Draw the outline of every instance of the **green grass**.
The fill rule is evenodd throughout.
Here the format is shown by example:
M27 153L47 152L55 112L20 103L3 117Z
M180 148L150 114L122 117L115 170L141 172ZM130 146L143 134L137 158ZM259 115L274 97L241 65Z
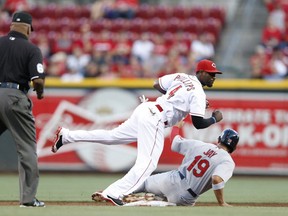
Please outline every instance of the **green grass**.
M49 205L45 208L21 208L17 204L8 206L0 206L0 216L18 215L23 216L52 216L56 215L63 216L87 216L95 215L104 216L108 215L127 216L140 216L144 215L155 216L176 216L187 214L201 216L207 215L220 216L226 215L233 216L266 216L271 215L284 216L288 215L288 207L240 207L236 206L229 208L199 206L191 207L126 207L104 206L96 206L91 205L87 206L67 206ZM90 196L94 191L103 189L123 175L86 174L81 172L76 174L41 174L39 187L37 196L40 200L47 201L75 201L92 202ZM225 185L225 198L228 203L288 203L288 195L287 178L255 177L239 177L235 176ZM18 174L0 174L0 201L9 201L18 202L18 196L19 192L18 183ZM199 198L198 202L216 202L212 189L204 194Z
M231 208L209 207L142 207L102 207L85 206L87 207L79 206L47 206L46 208L38 209L32 208L34 209L25 209L17 207L12 207L0 207L1 212L1 216L19 215L42 216L79 216L90 215L109 216L113 215L118 216L150 216L154 215L161 216L172 216L189 215L202 216L206 215L221 216L225 215L230 216L269 216L273 215L282 216L287 216L288 208L278 207L271 208L259 207L235 207Z

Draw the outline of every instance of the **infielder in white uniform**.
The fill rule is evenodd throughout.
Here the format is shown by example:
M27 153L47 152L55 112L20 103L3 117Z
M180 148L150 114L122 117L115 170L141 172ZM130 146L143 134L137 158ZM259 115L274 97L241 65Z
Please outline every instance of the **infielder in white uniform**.
M178 127L174 126L171 133L171 140L173 140L171 148L172 150L185 156L180 166L175 170L150 176L139 189L134 192L147 192L152 193L161 197L166 197L168 202L177 204L178 205L194 205L198 197L209 189L213 188L217 201L220 206L231 206L224 201L223 190L226 182L231 178L235 167L235 164L230 155L236 148L239 138L238 133L232 129L227 129L222 132L218 139L218 145L213 144L191 139L185 139L178 135L179 131Z
M123 205L122 197L135 191L152 173L156 168L164 146L164 128L173 126L188 115L191 116L193 124L197 129L206 128L213 124L222 120L222 114L219 110L215 110L210 118L204 118L206 105L206 96L203 89L204 86L212 87L215 80L215 75L223 73L216 68L215 62L207 60L201 60L197 66L196 75L190 75L183 73L177 73L161 77L153 86L163 94L153 102L145 102L140 104L134 111L129 119L114 129L110 130L97 130L87 131L81 130L71 131L65 128L59 128L56 133L56 137L52 150L55 154L62 145L77 142L92 142L97 144L101 143L107 145L126 144L137 141L137 146L138 154L135 164L124 177L112 184L102 192L95 192L92 196L101 196L118 206Z

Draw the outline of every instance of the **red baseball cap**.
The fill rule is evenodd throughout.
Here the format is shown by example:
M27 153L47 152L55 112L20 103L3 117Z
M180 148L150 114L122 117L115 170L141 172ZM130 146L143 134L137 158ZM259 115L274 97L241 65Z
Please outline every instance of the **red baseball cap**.
M196 71L197 72L202 70L209 73L214 73L221 74L223 73L216 68L216 64L212 61L205 59L200 61L199 60Z

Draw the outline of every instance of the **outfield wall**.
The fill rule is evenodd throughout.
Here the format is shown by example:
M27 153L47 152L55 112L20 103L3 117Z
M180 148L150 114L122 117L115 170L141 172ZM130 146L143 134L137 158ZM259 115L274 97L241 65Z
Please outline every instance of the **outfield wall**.
M52 154L50 150L54 132L59 125L72 129L86 129L90 130L100 128L112 129L127 119L136 106L140 103L138 97L144 94L152 101L161 94L152 88L153 80L148 79L142 80L110 80L88 79L78 83L64 83L56 78L48 78L46 82L45 100L38 101L32 91L31 95L34 105L34 113L36 121L39 162L41 170L70 170L77 171L82 170L87 171L116 172L128 170L133 164L137 155L136 142L128 145L109 146L87 143L78 143L63 147L57 154ZM240 135L240 140L237 151L232 155L236 163L235 173L242 174L259 174L288 175L288 80L270 82L255 80L216 80L214 88L205 90L211 107L207 111L208 118L214 109L220 109L223 113L224 118L221 122L206 129L197 130L192 126L189 117L181 132L184 137L198 139L208 142L216 142L221 131L225 128L230 127L236 129ZM164 151L159 161L158 171L162 171L174 168L181 163L182 156L170 151L169 136L170 131L168 127L166 134ZM0 159L0 168L7 167L7 162ZM4 140L2 136L0 141L6 144L11 143L10 139ZM0 158L2 153L3 144L0 150ZM10 165L16 163L10 160ZM5 153L7 158L7 147Z

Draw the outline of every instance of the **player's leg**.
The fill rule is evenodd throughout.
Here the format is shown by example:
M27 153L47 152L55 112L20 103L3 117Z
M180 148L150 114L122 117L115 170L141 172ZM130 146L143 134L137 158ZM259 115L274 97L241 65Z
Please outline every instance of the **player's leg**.
M106 130L100 129L88 131L86 130L78 130L72 131L65 128L61 129L61 137L60 139L61 145L78 142L90 142L104 144L108 145L123 144L134 142L137 140L138 128L138 114L141 109L142 104L140 104L134 111L130 117L127 120L117 127L111 130Z
M2 133L6 131L7 129L3 122L0 120L0 135L1 137Z
M181 179L180 175L178 170L174 170L167 172L158 174L151 176L145 181L144 188L145 192L153 193L156 195L166 197L168 202L177 204L178 205L193 205L196 201L197 197L192 197L190 193L186 189L190 187L187 182L186 179Z
M120 198L124 195L127 195L133 192L140 187L156 168L161 154L163 150L164 142L164 124L161 120L160 115L151 113L147 107L141 110L141 115L138 116L138 146L137 150L138 152L136 162L135 164L123 178L117 181L111 185L106 189L103 192L104 195L109 195L115 198Z
M130 143L136 141L137 137L137 132L135 123L132 118L129 118L123 123L117 127L111 130L105 130L101 129L88 131L84 130L78 130L72 131L64 129L62 141L64 145L66 144L78 142L90 142L103 144L110 145L121 144L125 144Z
M152 175L144 182L143 189L141 189L145 192L152 193L158 196L166 196L168 190L173 190L173 186L171 186L172 182L171 181L171 170L170 172L166 172L153 175Z

